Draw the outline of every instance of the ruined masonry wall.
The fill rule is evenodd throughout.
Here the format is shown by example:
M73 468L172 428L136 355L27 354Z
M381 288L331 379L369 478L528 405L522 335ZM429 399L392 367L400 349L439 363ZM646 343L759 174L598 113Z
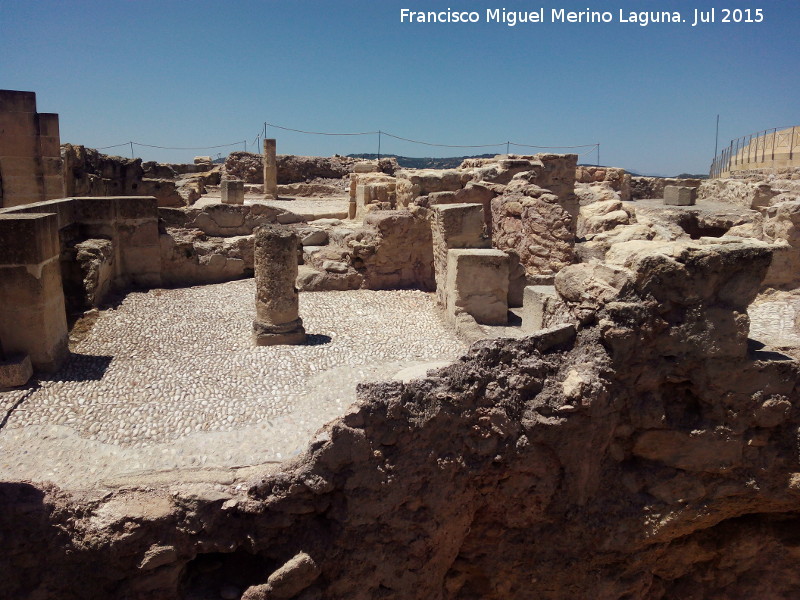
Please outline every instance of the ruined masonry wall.
M36 93L6 90L0 90L0 176L0 208L17 206L65 196L60 151L60 139L58 115L50 113L36 113Z

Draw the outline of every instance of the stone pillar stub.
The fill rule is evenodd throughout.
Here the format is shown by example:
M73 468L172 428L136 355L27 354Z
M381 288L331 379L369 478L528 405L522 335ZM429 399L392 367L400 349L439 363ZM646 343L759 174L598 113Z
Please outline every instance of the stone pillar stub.
M483 235L483 207L479 204L459 203L457 204L437 205L433 207L432 232L435 276L437 292L437 301L442 306L446 306L446 293L445 288L447 276L448 250L462 248L491 248L491 241Z
M545 316L548 304L552 302L556 302L559 298L554 286L542 285L525 287L523 293L522 322L522 330L527 333L538 331L545 328Z
M306 336L299 313L299 295L295 285L298 272L298 253L299 237L295 232L278 226L262 226L255 231L254 260L256 287L256 318L253 323L253 335L255 344L261 346L284 344L301 344L305 342Z
M446 307L448 315L454 320L461 311L471 315L478 323L490 325L507 325L508 305L507 301L509 276L509 256L504 252L493 249L450 249L448 255L446 290Z
M223 180L220 186L221 198L221 202L225 204L244 204L244 182L240 180L232 179L230 180Z
M664 205L685 206L691 206L696 204L697 194L697 188L686 186L665 186L664 191Z
M278 199L277 176L277 164L276 143L276 139L263 139L263 157L264 193L266 199Z

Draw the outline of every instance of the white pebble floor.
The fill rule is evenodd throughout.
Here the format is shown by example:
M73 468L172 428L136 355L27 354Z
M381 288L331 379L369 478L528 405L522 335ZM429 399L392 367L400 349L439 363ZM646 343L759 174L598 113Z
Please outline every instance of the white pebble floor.
M362 381L388 379L401 370L422 364L454 360L467 348L437 316L432 295L417 291L361 291L301 293L300 310L310 343L300 346L255 347L251 340L255 290L254 279L207 286L130 293L119 306L102 311L90 334L74 348L72 357L59 372L33 381L29 387L0 393L0 419L6 419L0 431L0 479L50 480L66 488L85 488L157 471L228 469L281 461L300 452L318 428L345 411L355 398L355 385Z

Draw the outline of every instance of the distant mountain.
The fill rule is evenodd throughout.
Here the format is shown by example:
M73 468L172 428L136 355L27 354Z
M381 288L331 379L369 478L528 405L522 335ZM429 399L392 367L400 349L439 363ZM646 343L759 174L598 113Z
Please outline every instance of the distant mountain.
M439 158L427 157L417 158L401 156L390 154L381 154L379 158L395 158L400 166L405 168L426 169L445 169L458 167L466 158L493 158L496 153L479 155ZM347 157L371 160L378 159L380 155L364 153L365 154L351 154Z

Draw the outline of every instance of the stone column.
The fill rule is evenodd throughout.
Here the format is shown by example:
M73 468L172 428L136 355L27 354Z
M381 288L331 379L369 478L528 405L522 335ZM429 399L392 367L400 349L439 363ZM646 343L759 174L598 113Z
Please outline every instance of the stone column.
M276 143L276 139L263 139L263 158L264 192L265 198L278 199L277 180L277 170Z
M299 238L295 232L278 226L264 226L256 229L255 236L256 318L253 324L253 334L256 345L263 346L283 344L301 344L305 342L306 335L299 314L299 296L295 284L298 273L298 250Z

